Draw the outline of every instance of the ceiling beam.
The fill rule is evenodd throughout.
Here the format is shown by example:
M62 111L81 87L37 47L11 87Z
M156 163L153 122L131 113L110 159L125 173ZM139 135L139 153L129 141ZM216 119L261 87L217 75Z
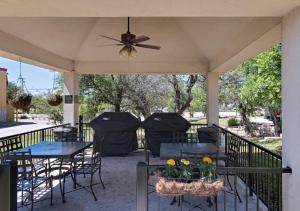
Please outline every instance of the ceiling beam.
M117 74L207 74L207 67L199 63L185 62L137 62L130 61L126 62L95 62L75 61L75 69L78 73L85 74L112 74L110 73Z
M244 61L253 57L273 46L278 43L281 42L281 24L278 24L270 30L268 31L260 37L232 56L227 60L219 65L214 66L214 64L210 65L210 69L209 72L216 72L220 74L224 72L228 71L233 68L240 64Z
M34 65L53 70L62 71L72 71L73 67L73 63L72 60L64 58L60 56L48 51L33 45L30 43L20 39L2 31L0 31L0 56L8 58L14 60L18 61L21 56L23 62L28 63Z

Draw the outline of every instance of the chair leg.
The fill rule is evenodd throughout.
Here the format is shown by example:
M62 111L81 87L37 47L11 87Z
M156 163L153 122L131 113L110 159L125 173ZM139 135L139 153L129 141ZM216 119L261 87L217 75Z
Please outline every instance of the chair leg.
M51 176L50 181L50 204L52 207L53 203L53 179Z
M94 173L92 173L91 176L90 182L90 186L91 192L94 197L95 201L97 201L97 198L94 192L93 187L93 179Z
M30 190L30 194L31 206L31 211L33 211L34 201L34 195L33 188L31 192Z
M218 205L217 196L214 197L215 205L215 211L218 211Z
M230 176L226 175L226 178L228 182L229 188L230 186L231 191L233 191L233 188L229 179L229 177Z
M227 174L226 178L227 177L228 184L231 190L232 192L233 190L233 188L230 182L229 177ZM241 197L240 196L237 190L236 189L236 193L240 203L242 203Z
M105 189L105 186L102 180L101 173L101 166L98 171L100 181L102 185L103 189Z

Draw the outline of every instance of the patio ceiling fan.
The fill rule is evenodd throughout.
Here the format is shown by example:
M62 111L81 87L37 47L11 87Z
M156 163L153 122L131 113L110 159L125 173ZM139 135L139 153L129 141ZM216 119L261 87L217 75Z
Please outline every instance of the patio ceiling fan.
M135 35L130 32L130 20L129 16L127 20L128 28L126 33L121 34L121 40L120 40L110 37L103 35L99 35L102 37L119 42L115 44L104 45L100 45L100 47L103 46L123 46L119 52L119 55L122 56L130 58L136 57L137 53L135 47L147 48L148 49L158 50L162 47L159 46L146 44L142 44L140 43L144 42L151 39L150 38L144 35L138 36Z

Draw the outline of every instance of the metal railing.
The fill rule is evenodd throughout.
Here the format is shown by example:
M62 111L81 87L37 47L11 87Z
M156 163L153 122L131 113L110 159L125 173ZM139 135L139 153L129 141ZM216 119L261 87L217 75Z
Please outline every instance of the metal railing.
M89 123L79 123L79 129L80 127L82 131L86 141L92 141L93 140L94 132L92 128L90 127ZM140 149L144 149L145 132L143 128L141 127L139 128L138 128L136 132L137 134L138 148ZM197 131L197 129L208 125L206 124L200 124L192 123L191 126L187 132L189 134L195 134Z
M236 211L249 210L260 210L266 208L269 210L282 210L281 206L275 209L275 208L261 203L261 193L257 192L255 197L250 200L250 188L246 185L249 180L251 175L266 175L268 179L266 182L268 189L266 197L271 200L273 195L271 187L272 183L271 177L275 175L281 175L284 173L291 173L291 168L274 168L252 167L217 167L217 172L219 176L219 179L223 181L224 189L223 193L216 197L216 201L213 205L217 211L219 207L222 210L232 210ZM148 164L140 161L137 165L137 181L136 186L137 190L136 199L136 203L137 211L148 211L149 207L149 202L153 204L153 201L150 202L149 199L150 194L155 194L155 191L151 190L156 185L151 183L149 178L153 176L158 169L162 167L161 165L146 165ZM245 180L244 186L242 189L239 181L240 175L246 175ZM237 193L238 193L243 196L242 198L242 202L239 203ZM228 181L231 180L232 191L230 192L229 184ZM228 176L230 179L226 180Z
M61 125L53 126L41 129L31 131L22 133L17 133L13 135L0 138L0 142L4 140L8 140L20 138L22 143L22 147L26 147L31 145L36 144L42 141L54 141L54 136L53 129L55 128L65 126L70 124L63 124Z
M259 145L252 142L229 131L217 125L213 125L219 129L221 135L223 135L225 139L225 154L227 153L230 146L233 145L239 148L235 162L232 166L236 168L267 168L278 169L282 167L282 157L279 155ZM271 210L282 210L282 174L276 174L262 173L258 174L254 173L249 175L248 173L243 172L239 172L238 176L249 186L250 195L255 194L259 197L262 202Z

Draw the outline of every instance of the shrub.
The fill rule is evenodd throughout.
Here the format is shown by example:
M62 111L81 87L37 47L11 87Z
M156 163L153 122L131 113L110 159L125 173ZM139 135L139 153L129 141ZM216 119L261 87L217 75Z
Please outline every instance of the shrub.
M28 119L28 116L24 114L23 114L19 116L19 119Z
M228 119L227 123L229 127L232 127L240 125L239 124L238 120L234 118L229 118L231 119Z

